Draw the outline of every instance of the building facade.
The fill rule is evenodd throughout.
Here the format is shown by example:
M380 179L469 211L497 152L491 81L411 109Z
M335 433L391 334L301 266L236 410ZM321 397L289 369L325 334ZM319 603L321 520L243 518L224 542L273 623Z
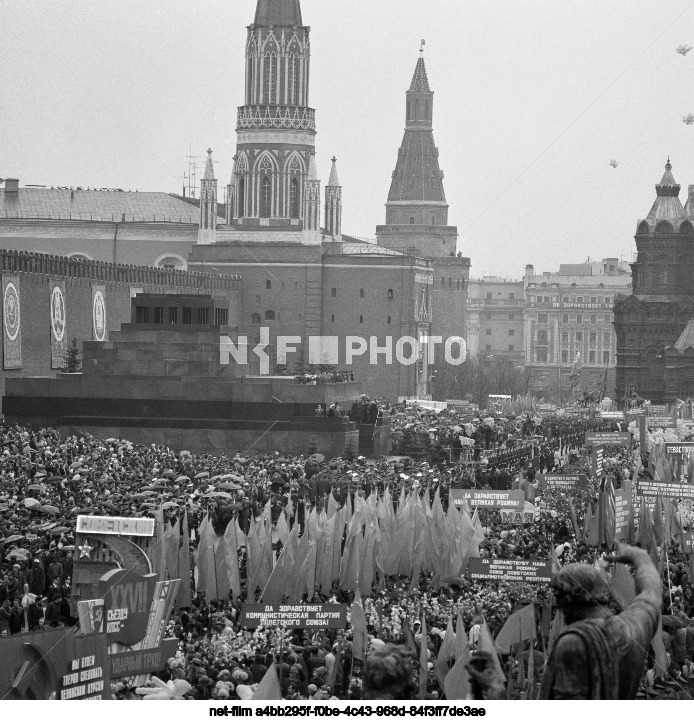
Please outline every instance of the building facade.
M525 363L524 334L524 314L525 306L523 281L513 280L490 276L486 276L480 279L471 279L468 288L467 330L468 351L471 357L491 356L506 358L519 365Z
M613 323L613 307L616 296L629 290L631 283L629 264L613 257L601 260L577 264L561 264L558 272L544 272L539 276L532 265L527 265L523 283L525 287L525 315L524 319L525 365L531 391L561 405L586 392L602 392L603 386L607 395L614 398L617 341Z
M691 333L685 332L694 314L694 186L690 184L687 201L684 207L679 198L681 187L676 181L668 158L662 179L656 186L656 199L646 218L638 221L636 234L637 258L632 267L633 286L631 293L617 299L614 310L617 342L617 394L619 398L636 393L656 403L662 403L694 396L694 360L692 356Z

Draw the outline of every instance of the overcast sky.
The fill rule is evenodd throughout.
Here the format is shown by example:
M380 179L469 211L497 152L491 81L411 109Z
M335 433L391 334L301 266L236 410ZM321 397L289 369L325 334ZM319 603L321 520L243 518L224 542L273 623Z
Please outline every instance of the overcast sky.
M683 123L682 116L694 111L694 51L684 57L674 51L680 43L694 45L694 3L690 0L500 0L491 3L462 0L302 0L303 21L312 28L311 105L317 110L317 158L320 180L327 182L332 154L336 155L343 192L343 228L346 233L373 239L376 225L384 222L385 202L404 126L404 102L423 37L429 81L435 93L434 128L450 211L449 222L459 227L458 248L472 259L472 275L497 274L519 278L528 262L538 270L555 270L559 263L611 256L631 257L636 221L648 214L668 153L685 202L688 183L694 184L694 127ZM0 177L19 176L21 184L73 185L179 192L189 153L201 156L212 146L221 189L229 180L235 144L236 107L242 103L245 29L254 19L255 0L34 0L0 0Z

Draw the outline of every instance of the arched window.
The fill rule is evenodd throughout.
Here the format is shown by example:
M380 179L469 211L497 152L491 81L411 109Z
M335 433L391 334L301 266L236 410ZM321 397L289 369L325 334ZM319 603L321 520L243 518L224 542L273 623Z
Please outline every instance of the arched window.
M432 213L431 219L431 223L432 225L436 225L436 216L433 214ZM432 183L433 185L433 180Z
M267 310L264 316L266 321L274 321L275 319L275 315L274 311L270 310Z
M239 182L239 186L237 205L237 217L245 217L245 192L246 186L245 177L241 177Z
M337 291L336 287L332 287L331 290L331 297L336 297L337 295Z
M253 313L251 317L251 324L256 325L260 325L261 323L261 318L260 314L256 313Z
M419 115L419 101L415 98L414 105L414 120L417 120Z
M266 52L264 60L264 80L265 100L267 104L277 103L276 82L277 78L276 57L275 52Z
M300 218L299 205L299 187L297 178L292 178L290 185L290 218Z
M365 296L365 292L364 288L360 288L359 295L360 298L364 298Z
M410 217L409 222L410 224L414 224L415 221L414 217Z
M388 289L387 293L387 297L388 299L392 299L394 298L394 294L392 289Z
M424 119L427 120L429 119L429 101L427 98L425 101L425 112Z
M299 89L299 75L298 66L299 60L296 53L291 53L288 58L288 91L289 95L287 103L293 105L298 103Z
M444 289L445 287L445 278L443 277L441 277L441 288Z
M391 324L391 316L388 316L387 319L387 324Z
M270 279L266 280L266 289L268 289L268 290L272 288L272 284Z
M265 218L271 217L271 182L269 177L266 174L261 181L260 196L260 217Z
M360 315L359 320L360 324L364 323L363 322L363 317L364 316Z

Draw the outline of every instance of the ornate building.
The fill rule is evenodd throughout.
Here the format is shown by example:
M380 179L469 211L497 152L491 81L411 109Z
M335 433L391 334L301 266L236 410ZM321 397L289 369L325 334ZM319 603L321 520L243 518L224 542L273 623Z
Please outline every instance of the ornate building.
M320 244L320 184L315 174L313 155L315 151L315 112L309 105L310 28L303 25L299 0L259 0L254 22L248 29L245 53L245 102L237 111L237 147L232 178L228 188L227 224L231 226L272 228L291 227L302 230L300 243Z
M638 253L636 262L632 264L632 295L617 298L614 308L614 322L617 339L617 365L616 382L617 396L621 398L633 391L646 398L658 403L694 396L694 364L688 335L683 332L694 315L694 203L694 186L689 186L689 197L684 208L679 198L681 186L674 179L669 158L662 179L656 186L656 199L647 217L638 222L635 238Z

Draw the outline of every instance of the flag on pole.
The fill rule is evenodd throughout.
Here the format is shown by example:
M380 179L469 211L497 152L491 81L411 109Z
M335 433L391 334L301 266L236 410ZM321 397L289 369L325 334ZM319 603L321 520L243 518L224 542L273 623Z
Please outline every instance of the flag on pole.
M190 550L189 539L189 531L187 515L187 511L185 511L181 520L181 541L178 554L178 570L181 581L178 591L175 607L177 609L191 607L192 603L191 584Z
M421 639L420 644L419 696L420 699L424 700L426 696L428 677L428 654L427 637L426 618L425 613L422 613Z
M511 653L511 647L518 644L536 637L536 629L534 605L531 603L510 615L502 628L496 638L495 647L498 653L505 655Z
M367 623L359 591L357 587L351 611L351 622L353 630L353 643L352 656L356 660L364 661L368 644Z
M444 638L436 658L435 669L435 675L441 688L445 688L445 679L450 670L449 667L449 662L455 659L456 635L453 630L452 619L453 618L449 617Z
M282 693L274 661L267 670L257 687L253 695L251 700L257 701L282 700Z
M469 650L467 638L461 616L460 609L457 616L455 642L455 655L456 661L453 667L445 677L444 688L447 700L466 700L470 694L470 687L469 676L466 666L469 660Z

